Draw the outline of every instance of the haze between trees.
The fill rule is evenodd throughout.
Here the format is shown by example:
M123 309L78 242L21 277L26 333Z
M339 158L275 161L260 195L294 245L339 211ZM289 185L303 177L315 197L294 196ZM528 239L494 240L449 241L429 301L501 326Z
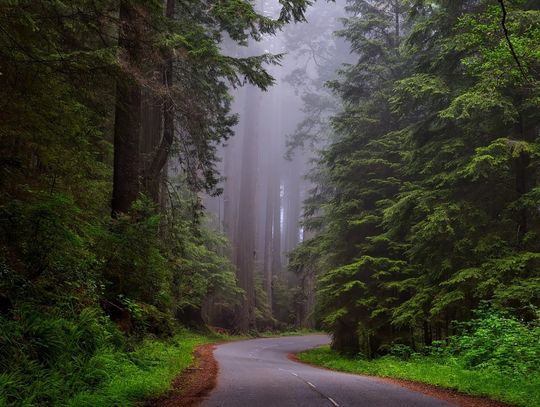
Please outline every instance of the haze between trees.
M517 342L537 333L540 281L539 141L540 131L540 3L530 0L414 0L352 0L347 3L348 18L338 23L342 5L312 6L311 23L284 30L274 42L290 50L296 60L276 69L285 57L265 51L268 41L290 23L303 20L309 5L305 0L282 1L279 6L230 0L210 5L200 2L117 0L34 1L0 1L0 402L7 405L64 404L82 388L88 394L104 386L110 360L121 360L136 370L138 351L146 339L173 337L180 325L201 328L210 323L237 332L294 326L320 326L333 334L333 350L370 359L406 349L421 354L452 338L469 338L459 323L472 320L479 308L518 328L510 334ZM281 148L266 139L286 135L262 131L262 119L286 116L277 92L271 104L262 100L256 88L268 90L275 81L272 75L283 78L278 89L300 95L303 106L301 121ZM257 176L285 154L294 161L262 182ZM202 194L218 196L225 187L215 217L204 210ZM487 324L481 331L497 343L498 339L496 324ZM537 368L525 364L520 377L537 378ZM528 355L539 355L536 344L519 348ZM482 343L474 342L469 352L483 354ZM512 360L498 360L513 370Z

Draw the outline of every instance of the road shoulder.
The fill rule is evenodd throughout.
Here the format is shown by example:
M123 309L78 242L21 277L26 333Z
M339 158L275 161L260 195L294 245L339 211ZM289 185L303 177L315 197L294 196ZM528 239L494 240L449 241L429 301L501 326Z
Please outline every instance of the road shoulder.
M397 385L413 391L446 401L460 407L513 407L512 405L482 397L469 395L453 390L419 382L390 378L365 375L342 371L344 373L351 374L355 374L359 376L369 377L376 380L391 384ZM335 371L339 370L332 369L312 363L310 363L300 360L296 354L292 353L288 355L289 359L295 362L304 364L321 369Z
M217 344L205 344L196 348L194 355L194 363L174 380L171 390L164 395L156 399L151 400L146 403L144 407L196 407L201 404L216 385L219 368L216 360L212 354Z

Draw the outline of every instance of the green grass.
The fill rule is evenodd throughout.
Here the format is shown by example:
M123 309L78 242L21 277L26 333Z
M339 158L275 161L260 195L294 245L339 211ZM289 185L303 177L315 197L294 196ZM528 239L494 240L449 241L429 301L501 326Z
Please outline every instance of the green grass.
M276 331L266 331L261 333L260 336L263 337L275 337L294 336L315 335L320 334L324 334L323 332L314 330L304 329L296 329L298 330Z
M128 354L115 351L104 351L95 356L93 361L96 371L105 376L100 387L96 389L79 393L64 405L78 407L130 406L143 399L158 396L169 390L173 379L193 362L193 351L199 345L216 341L221 338L201 335L185 331L166 341L148 340L142 343L135 351Z
M442 358L417 356L407 360L401 360L394 357L385 357L370 361L361 359L352 359L339 355L326 346L300 353L297 357L302 361L340 371L384 377L398 378L426 383L442 387L454 389L467 394L484 396L519 406L528 407L540 407L540 379L539 375L521 376L506 374L493 370L470 370L461 366L458 359L448 357Z

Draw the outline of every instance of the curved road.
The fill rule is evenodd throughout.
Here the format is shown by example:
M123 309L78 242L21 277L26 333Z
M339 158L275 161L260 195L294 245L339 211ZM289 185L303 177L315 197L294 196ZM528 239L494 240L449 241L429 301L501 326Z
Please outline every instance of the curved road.
M323 334L297 337L267 338L229 343L218 346L214 353L220 368L217 385L202 407L330 407L335 406L378 407L451 407L450 403L368 377L330 371L291 361L287 356L290 352L297 352L329 343L329 338Z

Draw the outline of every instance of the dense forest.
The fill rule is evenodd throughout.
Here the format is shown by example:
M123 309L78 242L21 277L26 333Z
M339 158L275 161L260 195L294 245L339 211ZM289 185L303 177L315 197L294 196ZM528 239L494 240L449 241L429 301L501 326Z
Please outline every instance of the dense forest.
M303 243L293 254L294 262L319 274L319 314L322 322L333 334L335 349L374 356L395 342L413 347L432 344L455 333L453 321L467 321L475 316L475 310L487 308L508 312L524 321L536 321L540 296L539 256L538 155L540 129L539 98L540 3L532 1L500 2L480 1L353 1L347 6L351 15L337 35L346 39L358 60L341 68L338 77L327 84L340 99L341 108L330 120L333 132L310 176L315 186L306 206L306 227L316 230L316 237Z
M308 0L252 1L103 0L0 0L0 405L99 405L70 399L101 386L109 352L132 356L145 340L166 340L182 329L248 334L299 328L320 329L331 334L333 350L370 359L399 351L416 352L449 344L469 329L486 332L486 338L511 333L527 343L510 357L524 362L529 373L540 353L540 2L533 0L356 0L312 3ZM482 348L483 341L459 341L462 349Z
M178 324L202 328L205 300L224 316L229 327L245 333L247 322L226 319L242 310L247 296L241 275L237 281L226 238L207 226L200 193L218 194L220 175L216 168L218 146L232 136L237 117L231 110L230 89L247 84L266 90L274 81L264 66L278 63L281 56L263 52L252 56L236 56L225 51L275 34L287 23L302 20L307 3L302 0L284 1L274 16L264 15L250 3L236 0L209 4L202 2L111 0L49 1L0 1L0 403L20 405L58 405L79 392L94 388L103 380L103 350L112 347L128 351L142 338L172 336ZM253 276L253 270L244 270L244 276Z

